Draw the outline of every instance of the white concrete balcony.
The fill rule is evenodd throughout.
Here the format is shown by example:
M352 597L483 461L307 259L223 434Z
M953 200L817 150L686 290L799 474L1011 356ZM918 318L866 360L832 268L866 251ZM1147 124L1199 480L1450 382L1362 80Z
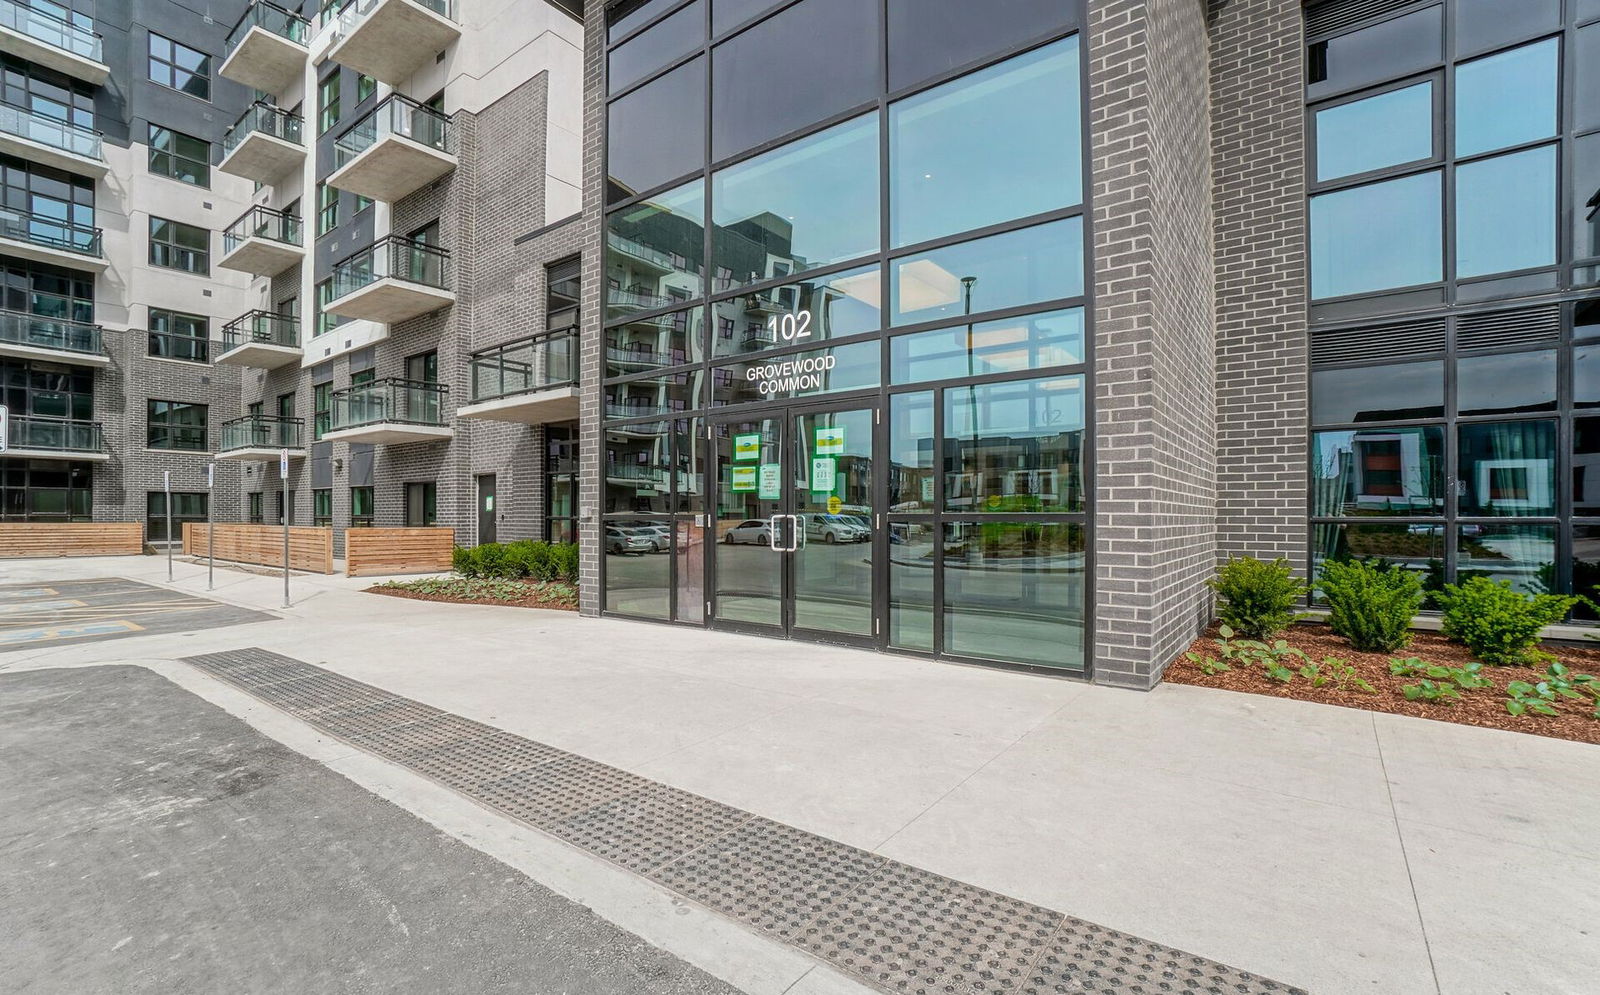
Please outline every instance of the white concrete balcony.
M395 236L388 236L333 266L333 299L323 308L325 312L343 317L392 324L437 311L454 303L455 296L451 289L451 255L442 248Z
M104 84L109 75L109 68L104 60L101 38L87 27L11 0L0 0L0 51L98 86Z
M420 189L457 168L452 124L447 115L397 94L391 94L339 136L334 143L334 171L325 179L328 185L390 204Z
M454 0L355 0L340 11L332 42L327 51L328 58L390 85L401 85L421 66L432 63L436 55L460 37L461 29L457 22Z
M266 185L276 184L284 175L302 167L307 154L303 141L303 118L262 102L255 102L223 136L223 157L218 167L222 171Z
M36 359L80 366L108 366L111 360L104 347L101 326L91 324L62 320L24 312L0 311L0 356L24 359Z
M103 255L101 229L42 215L0 208L0 253L80 269L103 271L110 265Z
M12 414L7 422L7 449L4 455L8 458L103 462L110 458L105 449L101 422L83 421Z
M280 273L304 259L301 218L259 205L249 210L224 231L224 255L217 261L220 267L267 277Z
M308 56L307 43L311 33L309 22L299 15L264 0L257 0L249 6L230 32L226 42L226 57L218 71L222 76L263 92L276 95L283 92L304 74Z
M109 167L103 156L102 141L99 133L35 111L8 103L0 103L0 153L80 174L98 177L107 175Z
M453 429L446 423L444 410L449 388L441 384L390 378L335 391L332 396L333 407L330 431L323 432L322 441L338 441L392 445L446 440L453 436Z
M303 458L307 455L303 419L256 415L248 415L222 424L221 444L214 458L220 461L276 461L286 449L291 459Z
M300 342L300 323L296 317L256 309L232 320L222 327L222 351L215 360L217 364L269 370L300 362L303 354Z
M456 409L457 417L533 425L577 419L579 400L577 381L577 328L561 328L475 353L469 359L472 403Z

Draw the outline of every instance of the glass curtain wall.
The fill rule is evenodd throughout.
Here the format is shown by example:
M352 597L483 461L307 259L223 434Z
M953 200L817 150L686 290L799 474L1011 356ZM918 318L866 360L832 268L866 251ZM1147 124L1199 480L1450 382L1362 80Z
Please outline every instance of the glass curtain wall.
M1026 0L995 6L952 0L656 0L617 6L608 25L603 494L605 611L689 623L705 622L708 500L708 454L728 447L722 409L756 423L799 401L839 394L839 405L875 409L889 458L874 480L882 520L872 524L887 572L876 593L885 649L1082 671L1087 657L1087 381L1081 3ZM916 440L887 426L920 411ZM648 554L629 536L665 535Z

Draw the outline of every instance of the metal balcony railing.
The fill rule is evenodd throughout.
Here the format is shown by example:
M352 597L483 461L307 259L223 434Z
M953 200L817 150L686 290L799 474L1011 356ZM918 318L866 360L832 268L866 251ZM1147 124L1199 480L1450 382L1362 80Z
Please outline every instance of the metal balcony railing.
M334 169L338 170L388 136L399 136L444 153L454 154L454 133L449 116L399 94L390 94L339 136L334 142Z
M446 290L451 288L450 253L439 247L397 236L387 236L368 247L334 264L332 276L332 299L336 300L382 279L390 278Z
M338 23L334 37L335 41L353 33L382 0L352 0L345 4L325 7L321 15L321 23L326 24L337 17ZM452 21L458 20L454 0L412 0L417 3Z
M229 155L254 132L278 138L297 145L303 144L303 117L258 100L252 104L235 124L226 131L223 140L223 156Z
M98 258L102 256L102 232L100 228L77 224L66 220L15 210L0 208L0 237L24 241L51 248L60 249Z
M243 449L303 449L303 419L261 415L247 415L223 423L222 428L220 452L225 452Z
M8 420L8 448L15 450L22 449L67 452L99 453L104 451L102 427L100 422L13 415Z
M103 62L102 39L94 32L53 15L10 0L0 0L0 25L62 50L96 62Z
M257 0L250 4L230 31L225 42L226 53L231 54L253 27L257 27L301 45L306 45L310 34L310 22L297 14L265 0Z
M472 354L469 360L472 402L480 402L553 387L575 384L577 379L578 342L576 328L563 328L542 333Z
M263 310L253 310L226 323L222 329L222 348L225 353L246 344L264 344L298 348L300 344L299 337L299 318Z
M102 142L100 133L41 113L9 103L0 103L0 132L93 160L103 161Z
M97 325L56 319L24 312L0 311L0 342L88 355L104 355L102 328Z
M431 426L444 426L444 401L448 393L448 385L393 378L389 378L336 391L332 395L332 431L382 423L396 423Z
M224 254L232 252L249 238L262 238L294 246L302 245L302 225L300 217L260 205L251 208L224 231Z
M614 232L607 232L607 245L615 252L641 260L657 268L671 271L678 267L670 254Z
M210 363L210 339L183 334L148 330L148 356L200 363Z
M655 294L648 287L634 286L624 289L609 289L607 301L611 305L643 309L650 309L667 306L675 302L673 298Z

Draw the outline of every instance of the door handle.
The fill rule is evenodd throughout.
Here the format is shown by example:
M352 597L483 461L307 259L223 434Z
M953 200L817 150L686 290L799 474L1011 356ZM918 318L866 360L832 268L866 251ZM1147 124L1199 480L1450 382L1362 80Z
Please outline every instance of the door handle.
M769 531L770 535L769 548L776 553L782 553L788 551L781 541L781 521L785 516L778 513L769 518Z
M796 552L805 545L804 524L800 515L792 513L789 517L794 530L788 552Z

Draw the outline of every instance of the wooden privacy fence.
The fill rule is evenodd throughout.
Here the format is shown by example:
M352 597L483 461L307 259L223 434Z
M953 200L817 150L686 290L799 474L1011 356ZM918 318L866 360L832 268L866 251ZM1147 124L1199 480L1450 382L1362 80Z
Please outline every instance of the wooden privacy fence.
M62 522L58 523L0 523L0 558L73 556L140 555L143 551L143 523Z
M352 577L395 574L443 572L451 570L454 544L454 530L449 528L352 528L345 531L346 576Z
M204 523L185 523L183 527L183 550L186 555L205 557L208 553L208 529L215 527L215 555L217 559L240 563L283 567L283 526L257 524L219 524L211 527ZM333 574L333 529L328 527L289 527L289 568L324 574Z

